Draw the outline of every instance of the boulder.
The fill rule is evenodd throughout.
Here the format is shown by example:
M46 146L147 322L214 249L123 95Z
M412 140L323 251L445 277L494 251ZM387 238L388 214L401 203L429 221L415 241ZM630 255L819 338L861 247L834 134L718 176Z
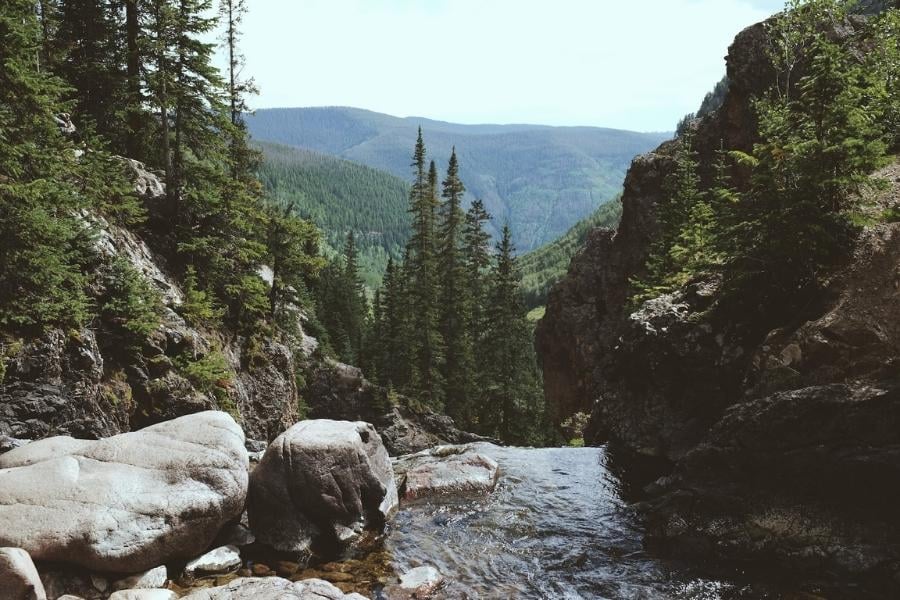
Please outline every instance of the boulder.
M263 578L239 578L223 586L199 590L184 597L183 600L252 600L270 598L276 598L280 600L365 600L365 597L355 593L345 594L335 586L323 580L317 579L310 579L294 582L276 577L267 577Z
M443 587L445 579L437 569L429 565L424 565L410 570L401 576L399 584L385 587L385 596L391 600L422 600L434 597L439 590Z
M243 432L228 414L210 411L183 417L138 431L96 441L57 437L35 442L0 456L0 544L24 547L35 559L75 564L93 571L131 573L151 568L169 561L194 557L208 547L222 526L240 515L245 501L248 482L248 465Z
M372 425L362 422L311 420L298 423L272 442L252 474L248 502L248 514L251 528L259 541L281 551L307 550L314 540L336 542L345 535L347 529L380 528L398 507L398 495L390 460L380 438Z
M460 446L441 446L397 459L394 466L404 499L412 499L433 494L485 492L493 491L499 476L499 467L496 461L484 454L475 451L483 446L469 445Z
M4 600L47 600L46 592L31 558L27 552L20 548L0 548L0 597Z
M190 578L207 575L224 574L237 570L242 564L241 556L237 547L228 545L220 547L210 551L188 563L185 568L185 574Z
M178 597L176 593L170 590L160 589L133 589L117 591L110 595L109 600L176 600Z
M113 585L113 590L146 589L154 589L164 587L168 578L168 574L166 566L162 565L151 570L133 575L115 582Z

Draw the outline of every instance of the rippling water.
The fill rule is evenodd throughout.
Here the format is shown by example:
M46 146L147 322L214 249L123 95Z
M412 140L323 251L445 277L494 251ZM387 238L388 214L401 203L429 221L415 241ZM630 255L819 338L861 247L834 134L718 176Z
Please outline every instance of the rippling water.
M384 543L398 573L423 564L432 564L444 574L450 583L444 591L446 598L536 598L681 599L707 600L766 597L753 590L724 581L703 578L676 563L662 561L643 553L640 527L633 510L620 498L620 482L607 466L608 457L603 448L516 449L484 445L478 450L498 460L502 473L495 493L479 498L447 498L427 499L404 504Z

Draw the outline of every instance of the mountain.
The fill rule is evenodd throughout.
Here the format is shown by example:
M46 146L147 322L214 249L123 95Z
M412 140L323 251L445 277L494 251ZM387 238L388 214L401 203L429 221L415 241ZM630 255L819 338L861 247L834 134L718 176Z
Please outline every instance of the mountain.
M400 118L355 108L335 107L261 109L246 119L253 139L262 142L273 142L333 155L385 171L406 180L410 178L410 160L418 126L422 127L429 155L444 170L452 148L456 146L462 178L468 190L467 199L481 198L493 216L494 232L506 222L512 227L515 245L521 253L533 250L557 238L620 191L626 169L635 155L648 151L671 136L667 133L644 133L593 127L558 127L527 125L463 125L414 117Z
M571 259L583 244L588 234L597 227L615 228L621 216L622 207L620 201L616 199L603 204L592 214L578 222L563 235L552 242L520 257L519 261L522 277L522 290L526 305L530 309L539 307L545 304L550 288L565 275Z
M389 256L399 259L409 234L410 219L407 211L409 185L403 180L386 172L326 154L299 148L261 142L257 145L263 153L263 161L257 173L269 196L282 205L293 204L296 214L310 219L322 229L329 250L340 251L349 231L354 231L360 254L360 268L365 283L372 289L379 284Z

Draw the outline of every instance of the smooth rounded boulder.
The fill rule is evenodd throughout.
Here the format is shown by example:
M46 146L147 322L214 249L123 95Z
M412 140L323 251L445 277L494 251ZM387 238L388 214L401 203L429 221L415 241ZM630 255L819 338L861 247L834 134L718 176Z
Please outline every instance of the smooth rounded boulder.
M26 551L20 548L0 548L0 600L46 600L46 593L32 559Z
M289 552L307 550L313 541L342 543L352 536L348 532L381 528L398 508L397 490L389 456L373 426L363 422L323 420L309 420L296 424L272 442L251 477L248 501L248 514L251 528L258 541L278 550Z
M204 552L224 525L240 515L246 500L248 481L248 461L242 429L225 412L209 411L189 415L131 432L96 441L57 437L34 442L0 456L0 545L23 547L37 560L75 564L96 572L138 573L172 560L192 558Z
M181 600L256 600L267 599L290 600L366 600L364 596L354 593L346 594L330 583L319 579L310 579L293 582L277 577L267 577L263 578L239 578L222 586L199 590L186 596Z

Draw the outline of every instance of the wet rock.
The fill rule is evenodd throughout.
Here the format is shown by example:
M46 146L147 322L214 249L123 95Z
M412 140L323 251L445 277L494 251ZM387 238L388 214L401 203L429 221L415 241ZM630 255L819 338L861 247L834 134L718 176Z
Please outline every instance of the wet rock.
M116 581L113 585L113 590L142 589L152 589L164 587L168 578L167 567L163 565L145 572L136 574L126 578Z
M4 600L46 600L46 593L37 571L28 553L20 548L0 548L0 597Z
M0 456L0 543L24 547L36 559L76 564L94 571L132 573L180 558L192 558L208 546L223 525L240 515L245 501L248 476L243 432L229 415L219 412L204 412L149 427L144 430L95 441L58 437L36 442Z
M339 589L326 581L315 579L310 579L294 582L276 577L266 577L264 578L239 578L223 586L199 590L184 597L184 600L252 600L268 598L276 598L283 600L364 600L360 594L345 594Z
M461 446L441 446L397 459L394 466L404 499L412 499L435 494L489 492L493 490L499 477L499 467L497 462L482 452L475 451L489 449L490 445L465 445Z
M238 569L242 563L241 557L237 546L223 546L210 551L203 555L189 562L185 568L185 575L190 578L199 577L209 575L224 574L232 572Z
M125 590L117 591L109 596L109 600L176 600L178 597L176 593L170 590L158 589L135 589L131 590Z
M436 593L444 586L445 579L437 569L429 565L425 565L409 570L401 576L399 584L390 586L385 589L385 596L391 600L422 600L435 597Z
M308 549L314 538L334 543L343 529L380 528L398 509L398 496L389 457L374 427L362 422L311 420L298 423L274 440L252 474L248 499L248 514L251 528L259 541L281 551L296 551Z

